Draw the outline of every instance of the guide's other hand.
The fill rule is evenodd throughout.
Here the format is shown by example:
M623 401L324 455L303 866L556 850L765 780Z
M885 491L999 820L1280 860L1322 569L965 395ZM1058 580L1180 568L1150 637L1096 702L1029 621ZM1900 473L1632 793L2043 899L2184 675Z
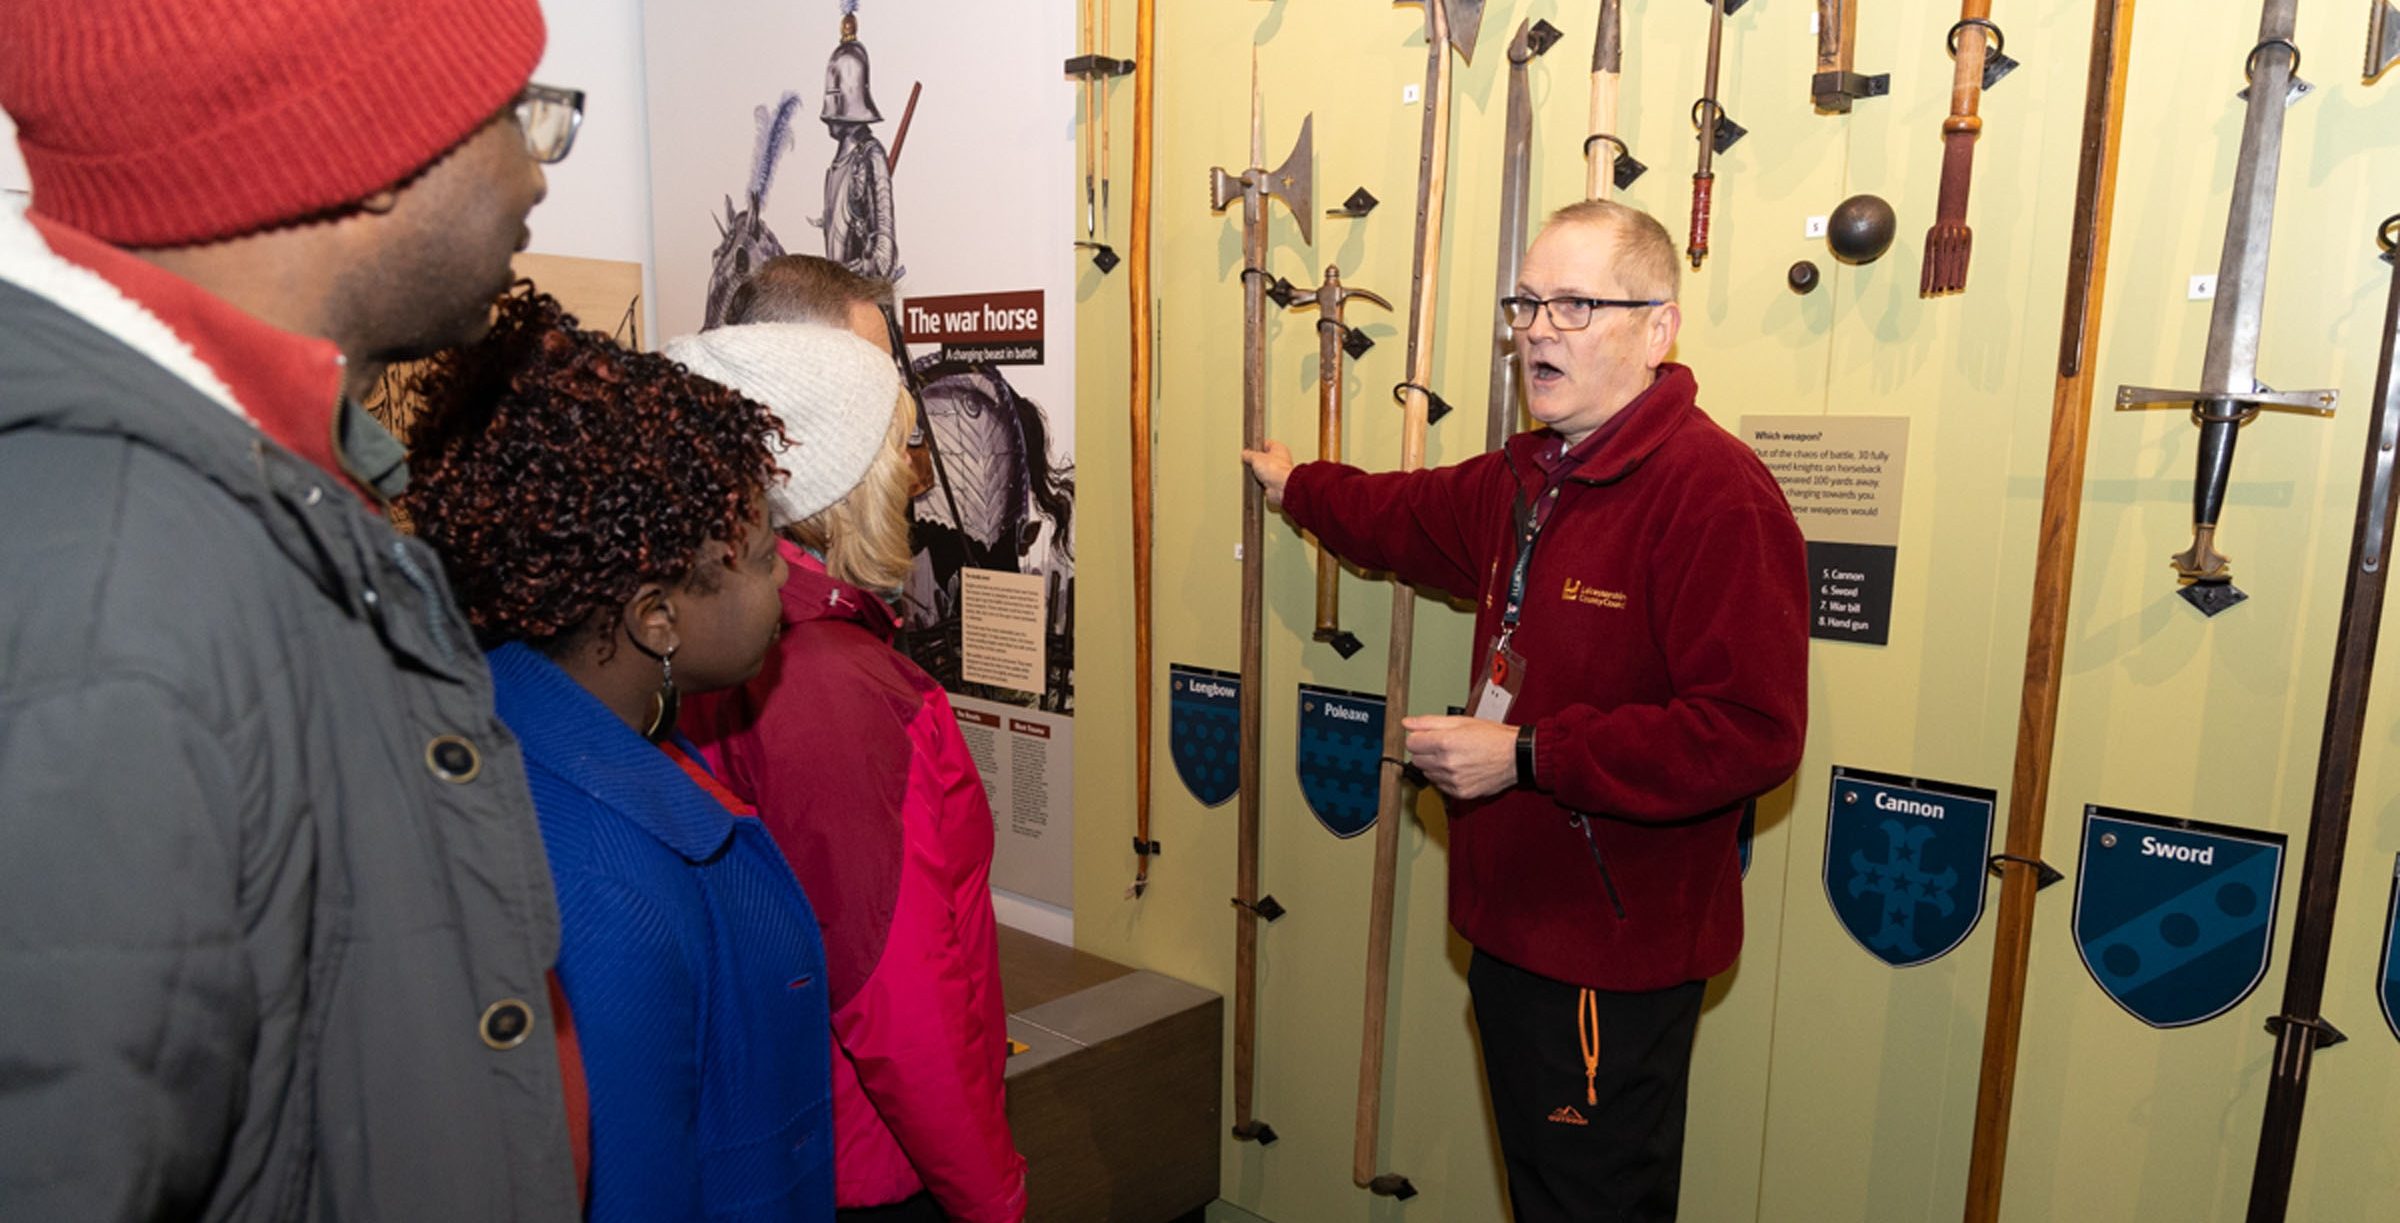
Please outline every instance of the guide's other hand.
M1242 450L1242 457L1264 490L1269 508L1281 509L1284 487L1295 464L1289 448L1278 442L1268 438L1260 451Z
M1500 793L1516 783L1515 743L1519 728L1481 719L1458 716L1422 715L1403 718L1409 759L1437 789L1455 798L1474 799Z

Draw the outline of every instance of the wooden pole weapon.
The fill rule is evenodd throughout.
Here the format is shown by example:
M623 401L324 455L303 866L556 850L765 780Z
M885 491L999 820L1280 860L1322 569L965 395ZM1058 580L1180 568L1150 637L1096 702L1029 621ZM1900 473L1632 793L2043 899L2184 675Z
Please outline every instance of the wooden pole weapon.
M1152 837L1152 524L1153 502L1151 416L1153 360L1151 240L1155 86L1156 71L1154 62L1155 0L1136 0L1132 169L1132 212L1128 248L1131 464L1135 659L1136 831L1133 843L1138 867L1129 894L1138 899L1146 891L1151 857L1159 851Z
M1622 61L1621 0L1601 0L1590 73L1590 105L1584 153L1587 165L1586 199L1607 200L1646 168L1634 161L1617 130Z
M1099 234L1103 241L1109 232L1109 214L1112 114L1108 99L1104 91L1098 104L1099 138L1098 172L1099 178ZM1113 46L1113 16L1114 0L1100 0L1100 30L1096 54L1106 57Z
M1729 119L1718 97L1724 19L1746 0L1710 0L1710 19L1703 94L1693 105L1692 116L1698 139L1698 162L1693 178L1690 237L1687 252L1692 268L1699 269L1710 252L1710 228L1713 198L1713 158L1747 132Z
M1494 329L1487 402L1487 450L1498 450L1515 431L1519 417L1513 333L1498 310L1497 301L1513 293L1528 239L1533 114L1530 92L1529 63L1556 43L1561 34L1545 21L1534 23L1521 21L1508 47L1508 76L1494 311L1489 325Z
M2135 0L2095 0L2076 194L2072 213L2065 296L2045 474L2005 851L1992 862L2001 882L1964 1219L1974 1223L1991 1223L1999 1213L2036 893L2059 875L2040 860L2083 491L2095 353L2103 304Z
M1354 1183L1377 1194L1404 1199L1417 1192L1404 1175L1376 1172L1399 832L1407 797L1401 774L1413 643L1414 590L1394 582L1386 686L1387 713L1382 744L1362 1042L1353 1165ZM1408 380L1395 389L1405 410L1400 471L1421 469L1433 398L1431 390L1441 242L1449 152L1452 48L1470 63L1484 0L1421 0L1425 9L1427 59L1407 354Z
M2395 384L2395 356L2400 347L2400 265L2391 276L2375 395L2377 414L2365 437L2363 470L2344 597L2337 628L2332 673L2281 1010L2266 1024L2277 1040L2248 1205L2248 1223L2278 1223L2286 1217L2314 1052L2345 1039L2322 1015L2322 1001L2385 595L2395 513L2400 513L2400 479L2395 478L2396 451L2400 451L2400 385ZM2400 215L2381 224L2377 237L2387 259L2400 239Z
M1096 239L1096 175L1099 83L1097 78L1087 74L1082 81L1083 103L1083 162L1086 199L1086 240ZM1095 53L1095 0L1082 0L1079 27L1079 47L1082 58L1088 61Z
M1815 74L1811 78L1812 103L1820 112L1838 114L1851 112L1853 100L1887 95L1889 87L1889 73L1866 76L1854 71L1857 17L1860 0L1817 0L1818 43Z
M1234 1082L1235 1137L1267 1144L1275 1140L1274 1130L1254 1116L1258 922L1282 916L1281 905L1259 891L1260 749L1262 723L1264 598L1263 543L1266 510L1264 490L1243 471L1242 609L1237 886ZM1263 450L1266 436L1265 335L1269 197L1280 199L1295 216L1304 241L1312 240L1313 116L1304 120L1292 152L1276 170L1266 170L1263 120L1254 52L1251 100L1250 167L1239 175L1211 170L1212 206L1219 212L1240 198L1244 216L1244 449Z
M1962 16L1949 30L1948 44L1954 63L1950 113L1943 123L1944 149L1935 220L1927 235L1920 287L1921 296L1932 297L1963 291L1971 254L1971 231L1966 222L1974 148L1982 123L1979 113L1980 94L1987 85L1987 51L1998 54L2002 40L1999 28L1990 19L1990 0L1962 0Z
M1278 281L1279 302L1293 309L1317 308L1319 343L1319 460L1340 462L1343 454L1343 356L1346 351L1358 357L1372 346L1363 334L1351 330L1344 321L1347 301L1358 298L1389 310L1392 304L1373 292L1344 285L1338 266L1328 265L1323 283L1311 293L1298 290ZM1317 549L1314 641L1331 645L1342 658L1350 658L1364 647L1357 637L1339 625L1339 560L1321 545Z

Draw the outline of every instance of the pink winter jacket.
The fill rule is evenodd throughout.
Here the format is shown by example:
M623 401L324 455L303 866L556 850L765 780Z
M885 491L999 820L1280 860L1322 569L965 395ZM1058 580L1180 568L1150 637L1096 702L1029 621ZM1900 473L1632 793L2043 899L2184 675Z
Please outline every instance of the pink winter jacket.
M995 829L985 793L942 688L888 643L897 621L879 598L833 578L805 551L784 543L792 574L783 589L784 630L760 674L744 687L686 701L684 725L728 785L756 807L816 909L824 934L835 1049L833 1076L837 1201L844 1208L892 1204L927 1188L949 1218L967 1223L1012 1223L1026 1215L1025 1162L1014 1148L1004 1111L1005 1024L989 880Z

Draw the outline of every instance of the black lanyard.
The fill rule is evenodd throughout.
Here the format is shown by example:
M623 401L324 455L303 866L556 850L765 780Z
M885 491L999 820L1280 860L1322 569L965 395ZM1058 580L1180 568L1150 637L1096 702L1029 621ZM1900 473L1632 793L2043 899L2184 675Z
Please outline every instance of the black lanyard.
M1503 614L1502 631L1495 645L1495 650L1504 649L1521 619L1531 561L1535 547L1551 515L1544 511L1540 500L1528 508L1520 499L1516 516L1523 523L1518 532L1518 548ZM1554 501L1561 485L1553 483L1541 496L1542 500Z

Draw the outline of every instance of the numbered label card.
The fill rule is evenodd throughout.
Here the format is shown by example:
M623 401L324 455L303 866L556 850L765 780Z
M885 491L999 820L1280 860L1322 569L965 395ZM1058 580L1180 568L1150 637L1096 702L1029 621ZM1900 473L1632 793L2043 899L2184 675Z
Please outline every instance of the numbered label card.
M1864 950L1896 968L1925 964L1954 950L1976 926L1984 909L1984 870L1991 848L1995 794L1993 790L1835 766L1832 771L1823 876L1826 894L1841 925Z
M2246 998L2268 971L2286 837L2278 834L2087 805L2073 919L2077 949L2093 979L2110 998L2145 1023L2162 1028L2188 1026L2219 1016Z

